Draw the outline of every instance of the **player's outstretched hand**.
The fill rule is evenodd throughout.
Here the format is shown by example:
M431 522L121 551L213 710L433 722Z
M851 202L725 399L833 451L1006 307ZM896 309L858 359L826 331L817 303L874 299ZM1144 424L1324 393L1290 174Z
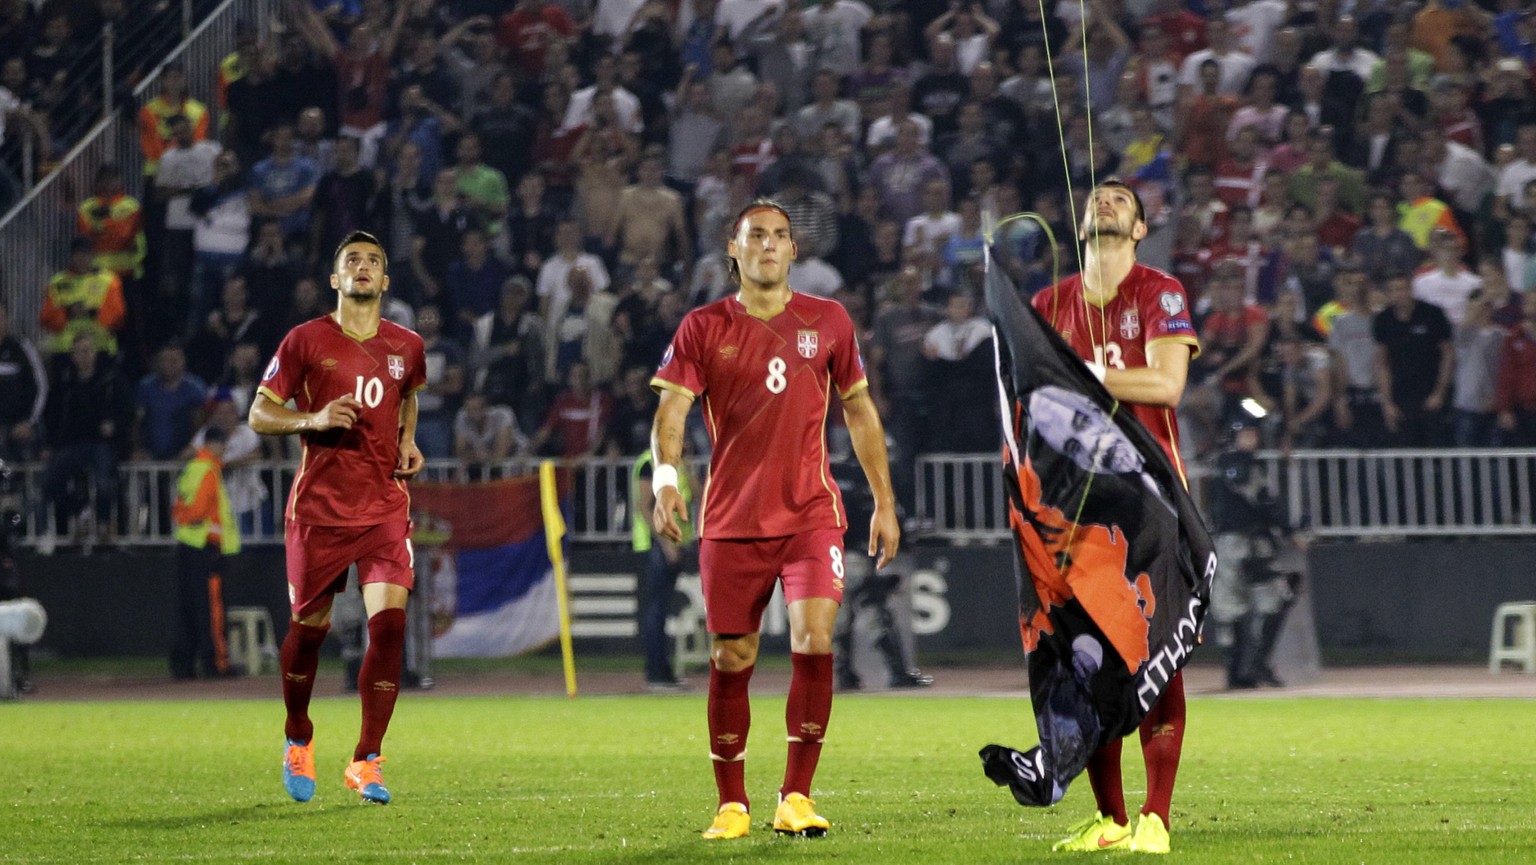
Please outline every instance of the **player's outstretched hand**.
M677 488L673 486L664 486L657 495L652 517L654 529L664 537L674 542L681 542L683 535L681 524L688 522L687 506Z
M424 468L424 457L414 440L408 440L401 443L400 453L397 462L397 467L394 473L395 478L408 479L418 474Z
M350 430L358 420L359 412L364 405L352 395L345 395L330 402L314 415L314 428L321 431L336 428Z
M890 563L896 556L900 542L900 528L893 508L877 506L871 518L868 555L876 558L876 569L881 568Z

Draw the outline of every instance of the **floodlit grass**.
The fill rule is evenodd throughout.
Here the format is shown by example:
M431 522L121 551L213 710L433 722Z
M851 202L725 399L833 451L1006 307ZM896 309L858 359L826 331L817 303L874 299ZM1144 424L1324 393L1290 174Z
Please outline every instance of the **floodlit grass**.
M368 862L691 863L695 862L1008 863L1125 858L1049 853L1050 842L1094 807L1085 778L1056 809L1025 811L983 777L975 750L993 740L1021 747L1034 740L1028 703L1017 699L839 696L814 793L834 832L823 840L778 839L767 826L783 766L782 698L757 699L747 781L754 800L754 834L740 841L705 843L697 837L714 806L701 697L453 698L405 693L386 744L386 779L396 799L389 807L360 806L340 778L358 728L356 698L327 697L316 701L318 793L308 805L289 801L280 783L281 701L27 703L0 705L0 862ZM1191 699L1191 721L1175 804L1173 863L1529 863L1536 860L1531 701L1275 699ZM1138 747L1127 743L1125 775L1133 810L1144 786Z

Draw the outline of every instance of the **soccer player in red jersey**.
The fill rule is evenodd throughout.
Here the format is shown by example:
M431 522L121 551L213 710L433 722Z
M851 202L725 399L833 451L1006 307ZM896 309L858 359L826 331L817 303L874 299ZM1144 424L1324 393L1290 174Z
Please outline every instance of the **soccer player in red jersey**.
M348 567L357 564L370 637L357 685L362 705L362 730L344 781L367 802L386 803L391 799L380 772L381 744L399 691L408 598L414 582L406 479L420 472L424 459L414 440L417 417L417 390L425 384L424 342L415 332L381 319L382 298L389 285L386 254L376 237L360 231L347 235L334 256L331 284L340 294L336 311L295 327L285 337L266 370L248 419L255 432L271 435L299 433L304 453L290 493L284 525L291 621L279 655L286 715L283 771L286 789L296 801L308 801L314 794L313 726L308 711L321 644L329 630L334 594L344 588Z
M1182 285L1169 274L1136 262L1135 246L1148 233L1142 203L1132 188L1112 179L1090 191L1080 233L1085 245L1083 271L1035 295L1034 306L1086 362L1114 398L1123 402L1160 443L1183 480L1175 411L1184 391L1189 365L1200 349ZM1147 775L1147 799L1134 830L1128 825L1121 775L1121 739L1110 743L1093 756L1087 769L1099 813L1074 827L1072 835L1055 845L1060 850L1130 849L1150 853L1169 852L1168 822L1173 788L1181 753L1186 713L1182 672L1175 675L1139 727Z
M787 213L774 202L758 200L738 213L726 251L740 292L690 312L681 323L651 383L661 396L653 428L655 528L676 542L689 515L676 483L687 412L699 398L714 448L700 512L700 559L708 629L713 636L707 713L711 753L719 796L716 815L704 839L729 839L747 835L751 825L743 764L750 717L748 685L758 655L760 620L777 581L782 583L789 616L792 674L786 714L788 759L773 826L781 834L824 836L830 823L816 812L809 793L830 714L833 691L833 631L843 589L846 512L829 468L825 424L833 396L839 397L857 457L875 494L868 553L883 567L897 552L899 534L882 425L868 389L853 323L841 304L790 290L789 269L798 254Z

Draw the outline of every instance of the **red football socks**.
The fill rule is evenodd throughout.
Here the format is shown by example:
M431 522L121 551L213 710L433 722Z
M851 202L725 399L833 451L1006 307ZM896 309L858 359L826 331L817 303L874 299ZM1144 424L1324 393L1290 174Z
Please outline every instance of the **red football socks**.
M750 666L738 672L722 672L711 663L707 711L710 740L710 753L716 780L720 806L731 801L749 805L744 782L744 764L746 740L750 725L750 706L748 687L754 667Z
M1122 825L1128 824L1123 791L1121 765L1123 739L1116 738L1109 742L1092 756L1087 767L1087 772L1099 812Z
M796 792L809 796L812 781L817 765L830 715L833 692L833 656L829 654L811 654L791 653L792 673L785 715L788 740L788 753L784 782L780 792L781 797Z
M1171 826L1169 814L1175 781L1182 750L1182 741L1186 724L1186 704L1182 673L1180 670L1169 682L1158 701L1144 719L1139 729L1147 776L1147 801L1141 813L1156 813L1166 826Z
M358 682L358 688L362 706L361 735L352 759L361 760L381 752L381 743L387 729L398 695L401 676L407 611L397 608L381 610L368 620L369 644L362 662Z
M315 627L292 621L280 651L280 667L282 674L282 690L286 710L285 737L305 743L313 737L313 725L307 711L313 690L315 673L318 666L320 649L330 627Z

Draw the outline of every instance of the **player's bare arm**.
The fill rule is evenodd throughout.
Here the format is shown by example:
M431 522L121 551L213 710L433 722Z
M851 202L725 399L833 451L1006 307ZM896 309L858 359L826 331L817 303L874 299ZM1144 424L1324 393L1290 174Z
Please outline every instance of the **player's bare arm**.
M400 410L400 452L394 477L401 479L408 479L418 474L424 468L424 458L415 440L418 415L418 407L417 392L412 392L402 402Z
M680 542L683 536L681 524L688 521L687 508L674 479L682 458L686 418L693 401L692 397L665 387L660 392L660 399L652 430L653 486L656 500L652 512L653 526L660 535L674 542ZM673 483L665 483L669 468L673 477Z
M875 506L870 525L868 554L876 559L876 568L883 567L895 558L900 542L900 534L883 427L878 411L867 387L860 389L845 399L843 405L846 423L855 453L873 492Z
M1191 357L1191 346L1186 343L1173 341L1162 341L1147 345L1147 367L1134 369L1108 368L1105 373L1104 384L1110 395L1123 402L1138 403L1176 409L1183 395Z
M331 429L351 429L357 421L363 404L350 394L334 399L316 412L302 412L290 409L264 394L258 394L258 398L254 399L248 417L249 424L253 431L265 435L284 435L303 432L316 432Z

